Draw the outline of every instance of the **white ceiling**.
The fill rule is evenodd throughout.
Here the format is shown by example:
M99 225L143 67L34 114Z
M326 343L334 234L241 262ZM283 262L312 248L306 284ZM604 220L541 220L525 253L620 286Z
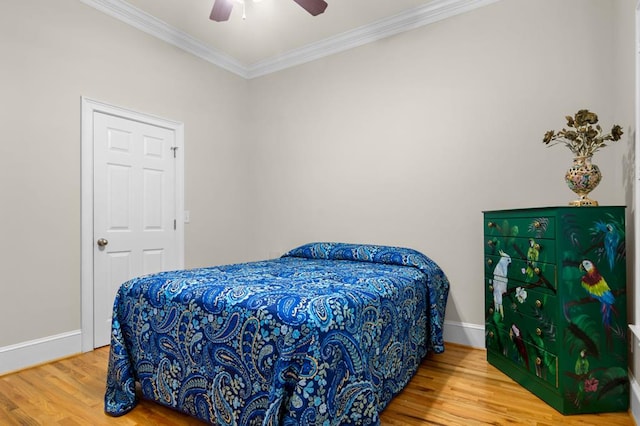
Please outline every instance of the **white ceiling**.
M256 3L251 0L246 0L246 19L242 19L242 4L235 3L229 22L215 22L208 19L215 0L80 0L87 4L221 66L246 78L251 78L311 60L455 15L499 0L327 0L328 6L324 13L313 17L292 0L262 0Z

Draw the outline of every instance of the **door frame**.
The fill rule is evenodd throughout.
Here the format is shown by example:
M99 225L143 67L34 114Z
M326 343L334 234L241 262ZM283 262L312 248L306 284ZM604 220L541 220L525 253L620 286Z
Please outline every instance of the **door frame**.
M93 227L94 207L94 199L93 186L94 172L93 155L94 113L98 112L148 124L172 130L175 136L176 156L175 184L176 194L176 236L178 243L177 252L179 268L184 268L184 124L179 122L93 100L85 97L81 97L81 334L81 348L84 353L94 349L94 231Z

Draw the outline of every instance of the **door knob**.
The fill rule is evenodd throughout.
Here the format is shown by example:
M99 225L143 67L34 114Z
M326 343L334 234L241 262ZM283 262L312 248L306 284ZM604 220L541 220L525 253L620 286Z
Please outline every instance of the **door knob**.
M103 247L107 245L108 244L108 240L103 238L101 238L97 240L97 244L99 247Z

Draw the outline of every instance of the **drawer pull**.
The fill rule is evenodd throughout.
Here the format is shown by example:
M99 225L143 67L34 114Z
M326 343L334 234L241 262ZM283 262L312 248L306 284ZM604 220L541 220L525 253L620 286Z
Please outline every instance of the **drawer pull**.
M494 285L489 285L489 287L488 287L490 292L493 292L494 287L492 286Z
M537 336L541 336L542 334L542 330L540 328L536 328L536 330L535 331Z
M492 331L491 330L488 334L490 338L493 338L494 336L494 332Z
M494 313L494 309L493 308L489 308L489 314L493 314Z
M534 228L539 229L542 225L540 221L534 221L533 224Z
M542 302L540 300L536 300L535 302L535 306L538 308L541 308L542 306Z
M487 223L487 225L489 228L496 227L496 224L495 223L490 221L490 222Z
M493 264L493 260L492 259L488 259L487 262L488 265L492 265Z
M541 248L540 244L536 243L534 245L534 249L539 251Z
M542 359L540 357L536 357L535 362L535 364L539 366L540 365L542 364Z
M489 240L488 242L487 240L487 244L489 247L493 247L495 243L493 240Z
M540 268L536 267L535 269L534 267L534 272L536 275L540 275L541 271Z

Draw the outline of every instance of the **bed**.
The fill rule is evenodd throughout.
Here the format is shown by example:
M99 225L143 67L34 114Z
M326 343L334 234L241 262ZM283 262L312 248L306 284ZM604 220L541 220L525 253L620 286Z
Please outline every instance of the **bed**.
M158 273L133 279L122 285L115 298L105 401L105 413L115 416L126 414L135 407L139 396L183 412L209 423L219 425L374 425L380 424L379 414L394 396L406 386L428 352L440 353L444 351L442 331L449 283L442 269L427 256L408 248L340 243L310 243L294 249L277 259L221 266Z

